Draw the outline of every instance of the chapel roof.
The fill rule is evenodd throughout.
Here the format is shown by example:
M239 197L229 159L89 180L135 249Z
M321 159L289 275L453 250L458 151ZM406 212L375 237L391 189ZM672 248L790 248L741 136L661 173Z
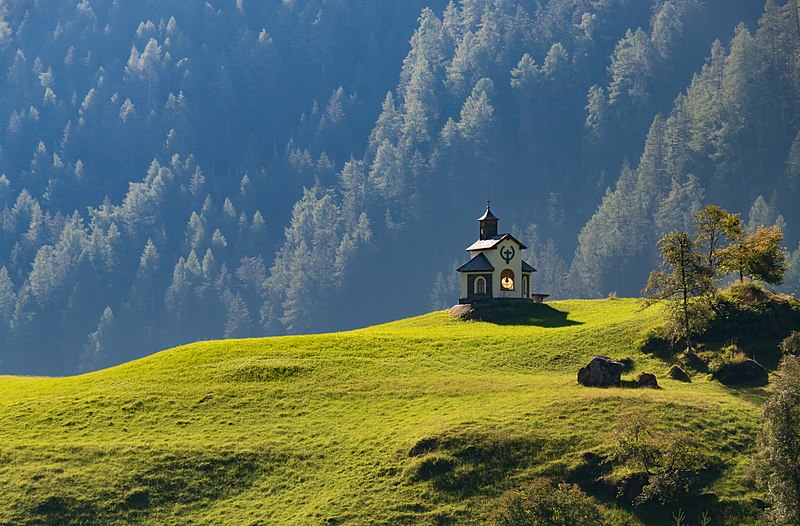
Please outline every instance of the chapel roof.
M490 272L494 271L494 267L483 253L480 253L468 262L457 269L457 272Z
M492 221L499 221L499 217L498 219L491 211L489 206L487 204L487 208L484 214L477 220L482 221L489 220Z
M507 239L513 240L523 250L528 248L510 234L506 233L501 235L493 236L483 240L479 240L475 242L466 249L468 251L487 250L496 248L499 243Z
M523 260L522 263L522 272L528 273L527 272L533 273L531 272L537 272L537 270Z

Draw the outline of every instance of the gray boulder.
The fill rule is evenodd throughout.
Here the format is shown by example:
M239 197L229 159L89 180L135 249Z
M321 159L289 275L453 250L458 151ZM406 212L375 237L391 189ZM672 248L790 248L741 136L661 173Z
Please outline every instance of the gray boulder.
M474 311L472 304L458 304L451 307L448 312L451 317L465 320L470 319Z
M577 380L579 384L589 387L606 387L619 386L621 382L621 374L624 367L623 363L604 356L596 356L585 366L580 368L577 376Z

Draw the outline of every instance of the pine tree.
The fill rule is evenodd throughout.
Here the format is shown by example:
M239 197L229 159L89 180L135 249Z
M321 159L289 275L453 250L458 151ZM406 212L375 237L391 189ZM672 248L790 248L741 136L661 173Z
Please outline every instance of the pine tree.
M15 313L17 298L13 283L10 278L8 271L6 267L0 267L0 338L7 342L9 341L12 330L12 321ZM9 349L3 349L0 353L0 364L2 364L4 355L11 354Z
M763 196L759 195L752 205L748 214L748 218L747 231L753 233L761 226L768 226L774 223L773 222L770 212L770 208Z
M446 281L442 272L438 272L436 276L429 300L429 309L432 311L442 310L448 308L447 285Z
M595 139L600 140L604 135L607 118L608 109L604 89L597 85L593 85L589 90L587 97L587 104L585 108L587 115L586 119L584 123L585 127Z
M329 99L325 109L325 113L328 122L335 126L343 121L345 117L344 106L343 108L344 89L340 86L334 90Z
M688 231L692 228L693 217L701 208L704 192L696 177L690 175L683 185L673 178L671 190L660 202L654 219L660 236L672 230Z
M405 184L397 149L385 138L383 142L379 147L377 151L369 173L369 180L372 186L387 200L395 200L402 196Z
M490 139L491 130L494 124L494 109L490 101L491 94L495 87L490 79L485 78L478 81L471 93L464 103L460 112L459 129L464 138L476 147L476 154L482 156Z
M403 124L403 118L396 108L393 94L389 90L381 106L382 110L370 135L369 142L369 148L373 155L378 146L386 139L391 143L396 143L399 139Z
M182 256L175 265L173 273L172 281L165 293L164 301L165 305L173 320L174 326L173 337L174 341L178 341L182 336L187 324L186 315L188 306L191 299L191 284L187 276L185 259Z
M800 242L797 247L787 258L787 268L784 278L782 290L795 296L800 295Z
M640 27L634 31L628 30L623 38L616 45L609 68L611 79L608 89L610 106L615 106L627 101L635 108L642 108L647 101L649 80L651 76L653 65L651 42L647 35Z
M223 300L226 308L225 325L225 330L224 334L225 338L247 337L251 332L251 328L252 322L247 305L242 297L239 293L233 294L227 289L223 295Z
M798 183L800 179L800 132L798 132L791 145L786 162L785 169L785 177L788 188L797 189Z
M98 323L96 330L89 335L87 344L84 349L80 367L81 371L89 371L98 369L109 364L109 340L114 329L115 322L113 313L110 307L106 307L103 312Z

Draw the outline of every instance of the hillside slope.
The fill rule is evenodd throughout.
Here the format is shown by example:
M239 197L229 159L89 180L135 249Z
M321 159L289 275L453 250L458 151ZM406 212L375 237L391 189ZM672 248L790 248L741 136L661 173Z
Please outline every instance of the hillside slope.
M82 523L349 524L483 524L504 490L540 474L565 479L578 472L583 452L607 453L613 445L615 424L635 414L652 414L661 425L689 430L704 441L719 465L704 489L718 497L710 506L715 524L753 522L755 492L744 475L765 392L757 388L733 390L699 375L686 384L666 379L667 362L635 352L632 342L661 319L659 307L641 308L637 300L610 300L566 301L537 306L533 318L507 324L455 321L442 312L347 333L194 343L110 369L69 378L0 377L0 524ZM635 370L657 373L662 390L593 389L577 386L574 374L595 354L633 358ZM617 508L612 501L603 503L614 523L669 523L669 514L654 508ZM432 458L448 459L450 468L431 472Z

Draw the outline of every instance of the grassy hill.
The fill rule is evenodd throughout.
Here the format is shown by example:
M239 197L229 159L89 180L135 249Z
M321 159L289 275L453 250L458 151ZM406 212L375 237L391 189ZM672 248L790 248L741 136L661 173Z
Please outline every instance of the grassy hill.
M618 424L636 415L649 414L663 427L688 430L706 444L716 466L702 482L705 497L680 504L694 525L698 512L708 508L716 525L754 522L758 494L746 475L765 388L728 388L702 374L685 384L665 378L669 363L635 350L633 342L662 319L660 306L643 309L635 299L567 301L535 306L522 317L501 324L458 321L441 312L347 333L194 343L100 372L65 378L0 377L0 524L84 523L313 524L484 524L503 492L537 476L579 482L586 492L597 494L610 522L622 524L669 524L672 508L623 506L594 487L587 472L586 453L606 454L612 449ZM625 377L640 371L655 372L663 389L593 389L576 385L576 370L595 354L633 358L633 369Z

